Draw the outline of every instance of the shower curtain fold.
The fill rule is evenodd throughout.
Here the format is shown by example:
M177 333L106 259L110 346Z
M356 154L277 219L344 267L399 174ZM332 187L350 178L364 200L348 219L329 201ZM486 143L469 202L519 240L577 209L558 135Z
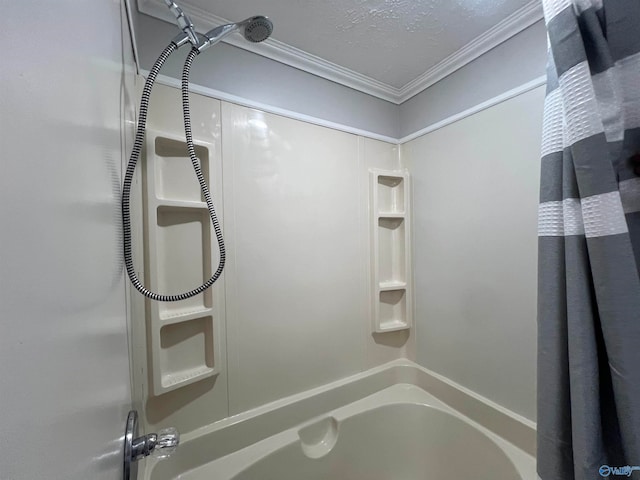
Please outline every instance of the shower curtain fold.
M640 179L635 175L632 157L640 152L640 0L543 0L549 43L548 79L543 132L539 216L538 353L538 472L541 480L615 478L613 467L640 466ZM632 471L631 478L640 479L640 471Z

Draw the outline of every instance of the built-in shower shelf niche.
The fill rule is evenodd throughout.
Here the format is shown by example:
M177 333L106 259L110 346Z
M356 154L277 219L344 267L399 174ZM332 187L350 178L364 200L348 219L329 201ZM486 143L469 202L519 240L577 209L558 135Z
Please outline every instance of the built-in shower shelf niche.
M407 204L405 196L406 186L404 175L399 176L395 173L378 171L377 178L376 188L377 193L378 211L379 215L402 215L405 209L405 205Z
M214 363L214 357L215 349L213 343L213 318L209 316L163 325L160 330L161 348L159 358L161 374L161 385L166 391L193 383L210 376L215 372Z
M207 280L218 265L219 254L207 207L191 164L184 139L148 128L146 144L146 160L143 165L143 179L145 226L145 256L146 284L154 291L167 294L189 291ZM216 375L220 372L220 338L217 314L213 304L214 294L211 288L203 293L179 302L163 302L147 301L149 340L153 393L157 396ZM212 186L211 169L214 146L197 141L195 149L205 179Z
M155 136L154 141L155 163L155 193L157 197L166 200L175 200L181 202L201 202L206 209L205 200L202 196L190 159L187 152L186 144L183 139L175 139L168 136ZM195 145L195 153L199 160L203 174L206 179L210 178L210 164L209 160L210 150L204 145Z
M379 282L379 289L381 292L384 291L390 291L397 290L406 289L407 285L407 283L406 282L398 281L391 281L387 282Z
M401 289L387 290L381 290L379 293L379 313L378 332L384 332L400 330L408 328L407 315L406 288Z
M370 171L370 204L371 284L372 322L374 332L381 333L409 329L412 323L411 292L410 284L411 274L411 260L409 184L409 174L405 171L389 171L374 169Z

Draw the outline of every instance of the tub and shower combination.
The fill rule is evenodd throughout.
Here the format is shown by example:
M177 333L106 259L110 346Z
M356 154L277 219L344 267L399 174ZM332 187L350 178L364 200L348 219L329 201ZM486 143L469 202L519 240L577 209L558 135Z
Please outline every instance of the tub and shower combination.
M494 480L535 480L535 427L531 422L407 360L397 360L358 375L264 405L202 427L183 436L179 450L168 459L148 458L144 474L145 480L429 480L452 479ZM141 99L135 143L125 177L122 200L125 265L133 286L143 295L158 302L182 301L202 294L219 279L225 264L225 245L205 176L208 156L196 152L190 117L189 74L193 60L203 51L234 32L241 32L249 42L263 42L274 29L268 18L256 15L241 22L219 26L199 37L189 19L172 0L165 0L183 31L164 50L147 76ZM181 87L186 147L202 193L199 209L206 205L218 245L218 266L207 265L209 279L198 288L165 296L145 287L136 272L133 256L130 200L135 168L142 151L149 100L154 83L166 59L181 46L192 44L184 64ZM374 303L375 329L377 333L410 328L410 283L409 185L407 173L370 169L372 224L376 233L372 242ZM150 315L152 324L158 316L152 344L154 394L159 395L217 374L218 361L212 361L209 343L202 358L184 348L171 357L178 365L168 369L166 349L198 333L211 338L212 310L207 302L205 310L161 316L157 307ZM165 198L166 191L154 194L156 182L147 179L146 194L154 193L150 224L166 227L174 224L155 216L175 211L176 205L193 207L194 202ZM177 434L133 438L127 457L131 463L161 445L160 438L177 443ZM177 144L173 139L151 142L147 137L147 148L162 157L174 158L176 152L161 154L162 145ZM180 337L171 337L179 315L182 323L194 326ZM382 275L380 264L388 265L388 274ZM168 318L172 327L163 329ZM147 226L148 238L155 238ZM136 428L127 435L132 438Z
M356 480L429 480L452 479L495 480L536 480L534 453L535 429L533 424L409 361L399 360L340 381L278 401L215 423L184 436L181 446L173 456L164 460L150 460L145 471L145 480L326 480L333 479Z

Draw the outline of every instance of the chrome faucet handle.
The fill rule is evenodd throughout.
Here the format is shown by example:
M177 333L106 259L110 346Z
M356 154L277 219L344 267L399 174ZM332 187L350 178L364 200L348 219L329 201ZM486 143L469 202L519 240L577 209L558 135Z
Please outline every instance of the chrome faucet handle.
M151 454L155 457L161 459L166 458L175 452L179 444L180 438L177 429L170 427L161 430L157 433L157 437L155 447L151 450Z
M137 470L136 463L139 459L152 455L156 458L161 459L170 456L177 449L180 440L178 431L173 427L160 430L157 434L153 433L138 437L138 416L136 410L131 410L128 416L124 440L124 451L123 480L136 479Z

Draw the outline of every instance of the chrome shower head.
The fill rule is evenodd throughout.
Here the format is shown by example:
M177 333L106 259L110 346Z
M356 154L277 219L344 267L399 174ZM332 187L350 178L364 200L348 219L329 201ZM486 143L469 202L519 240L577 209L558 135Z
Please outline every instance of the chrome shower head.
M244 28L243 32L245 39L254 43L258 43L267 39L273 33L273 24L266 16L254 16L240 23Z
M211 30L203 35L204 39L197 49L201 52L212 46L222 40L223 38L237 30L241 30L245 39L253 43L258 43L267 39L271 34L273 30L273 24L266 16L254 16L237 23L222 25Z

